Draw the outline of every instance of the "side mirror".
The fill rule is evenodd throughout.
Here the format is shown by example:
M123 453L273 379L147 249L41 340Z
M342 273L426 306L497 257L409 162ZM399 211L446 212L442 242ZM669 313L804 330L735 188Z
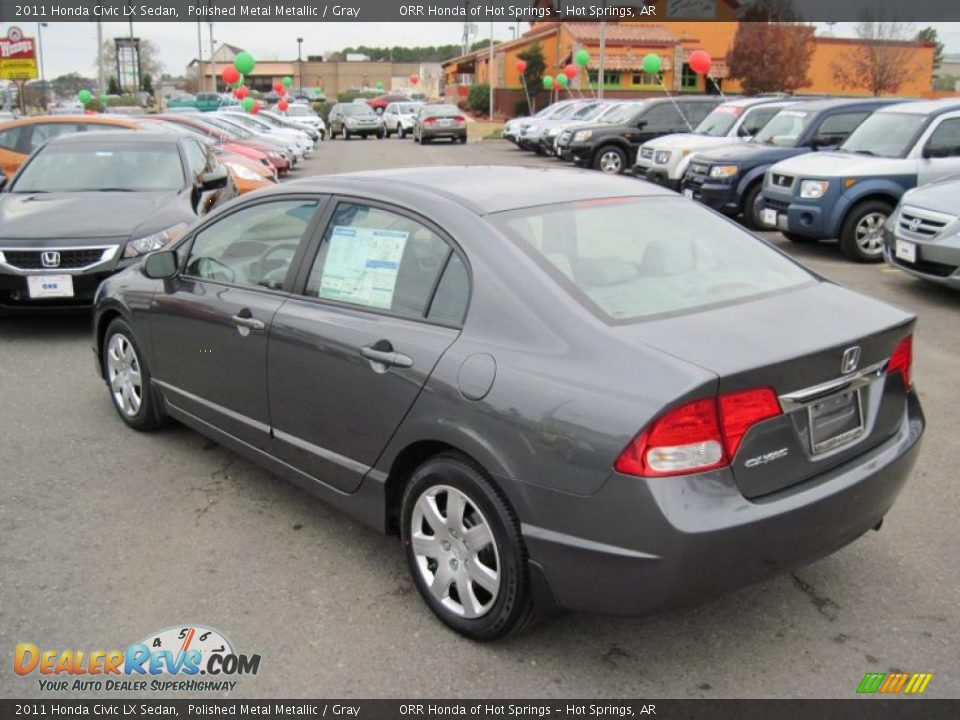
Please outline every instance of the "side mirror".
M150 279L165 280L173 278L177 272L177 262L176 253L171 250L162 250L153 252L147 255L142 264L142 273Z
M932 159L950 157L951 155L950 151L946 148L940 148L934 147L928 144L922 149L921 154L924 159Z
M218 165L215 169L207 173L202 176L200 186L203 191L207 191L219 189L226 187L228 183L229 175L226 167L222 165Z
M644 119L640 119L636 124L637 129L642 129L646 127L648 125L649 121Z

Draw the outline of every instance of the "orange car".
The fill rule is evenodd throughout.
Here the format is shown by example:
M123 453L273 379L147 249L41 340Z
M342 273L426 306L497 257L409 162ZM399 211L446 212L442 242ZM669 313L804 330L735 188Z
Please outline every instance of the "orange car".
M35 149L51 138L66 134L110 130L155 130L154 126L145 126L131 118L106 115L60 115L27 117L0 123L0 166L8 178L12 177L23 163ZM227 167L238 191L241 194L273 184L273 171L239 155L217 153Z

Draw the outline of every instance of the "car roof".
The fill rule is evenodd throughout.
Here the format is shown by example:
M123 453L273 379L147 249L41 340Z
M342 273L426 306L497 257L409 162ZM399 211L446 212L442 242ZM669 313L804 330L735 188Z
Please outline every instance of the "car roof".
M398 168L309 177L286 183L281 187L288 190L349 193L351 189L372 192L385 199L406 189L412 189L421 194L446 198L480 215L541 205L569 203L618 197L673 197L674 193L660 186L625 177L605 175L591 170L514 166L437 166ZM338 188L332 191L331 184Z
M813 112L815 113L835 109L856 109L860 108L867 109L872 109L903 102L895 98L882 98L870 97L868 98L831 98L807 101L795 104L790 108L793 110Z
M128 127L136 125L127 117L107 116L100 114L91 115L83 114L66 114L62 115L47 115L22 117L2 123L3 127L7 128L44 123L58 124L69 123L79 123L113 125L124 127Z
M877 112L890 112L905 113L923 115L937 115L951 111L960 110L960 99L956 98L944 98L946 99L907 102L899 103L893 107L883 108Z
M117 144L142 144L146 143L169 144L178 144L182 136L178 134L145 130L133 133L128 132L114 131L75 133L59 136L50 140L47 144L63 145L68 144L89 144L94 145L106 142Z

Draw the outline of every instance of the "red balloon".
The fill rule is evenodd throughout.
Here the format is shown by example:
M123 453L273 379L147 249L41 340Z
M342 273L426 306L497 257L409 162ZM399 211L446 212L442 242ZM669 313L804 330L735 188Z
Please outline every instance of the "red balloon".
M416 85L419 81L419 77L416 75L411 75L409 79L411 83L411 84Z
M519 73L524 73L527 68L527 62L519 58L516 62L516 68Z
M226 66L221 72L221 77L227 85L231 85L235 83L239 80L240 76L239 72L233 66Z
M285 89L281 81L275 81L273 85L273 89L279 94L283 95Z
M261 104L259 100L255 100L253 105L250 111L251 114L258 114L261 108Z
M234 94L237 98L242 100L248 96L249 92L249 88L244 85L235 90Z
M285 112L289 106L288 100L282 99L277 103L277 107L281 112Z
M703 75L707 74L711 67L712 63L710 55L705 50L696 50L689 55L689 66L695 73Z
M564 75L569 79L567 80L572 80L579 74L579 70L575 64L569 64L565 66L563 71Z

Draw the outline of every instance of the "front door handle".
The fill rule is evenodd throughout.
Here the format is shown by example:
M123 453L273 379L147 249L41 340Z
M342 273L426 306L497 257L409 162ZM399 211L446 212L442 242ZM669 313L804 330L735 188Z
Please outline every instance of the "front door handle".
M243 308L230 318L241 330L241 334L245 334L243 330L262 330L266 327L262 321L253 317L249 308Z
M375 370L385 371L387 367L409 368L413 366L413 359L406 355L395 351L390 343L385 341L381 341L371 346L366 346L361 349L361 355L372 362ZM376 367L378 364L381 368Z

